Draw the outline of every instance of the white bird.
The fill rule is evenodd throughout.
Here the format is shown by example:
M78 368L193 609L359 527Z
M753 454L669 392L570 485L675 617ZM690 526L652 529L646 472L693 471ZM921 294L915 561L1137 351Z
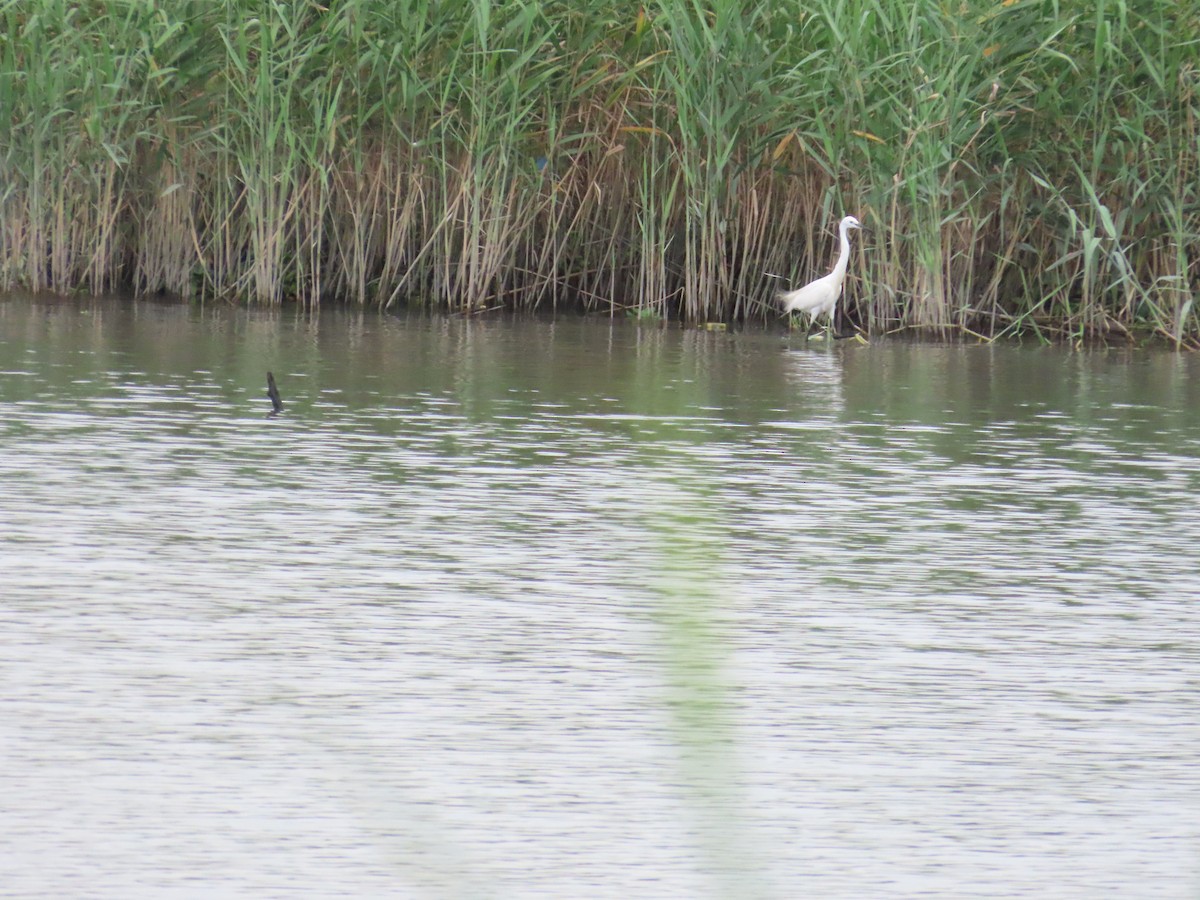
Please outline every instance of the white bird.
M850 244L848 233L851 228L863 228L855 216L847 216L841 220L839 228L840 252L834 267L830 273L798 289L779 293L779 299L783 302L785 315L800 311L810 314L810 325L820 316L827 316L832 324L837 302L842 293L844 280L849 260Z

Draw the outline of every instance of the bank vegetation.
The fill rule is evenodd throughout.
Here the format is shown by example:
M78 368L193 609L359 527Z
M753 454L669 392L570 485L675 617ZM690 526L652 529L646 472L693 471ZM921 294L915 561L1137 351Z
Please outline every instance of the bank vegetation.
M0 288L104 292L121 289L263 303L421 305L443 310L583 308L677 319L779 321L774 295L829 268L837 219L853 212L872 229L855 250L844 310L849 322L868 331L1091 334L1151 330L1189 344L1200 334L1196 297L1200 286L1200 6L1169 0L734 0L631 2L612 0L107 0L0 0Z

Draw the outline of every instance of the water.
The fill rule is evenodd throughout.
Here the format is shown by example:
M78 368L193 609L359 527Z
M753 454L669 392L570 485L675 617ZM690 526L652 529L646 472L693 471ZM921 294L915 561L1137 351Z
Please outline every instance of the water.
M1173 353L839 342L833 347L765 333L711 334L562 318L555 323L253 313L126 302L34 302L0 301L0 888L3 896L788 897L1196 897L1200 892L1200 561L1198 360ZM267 419L266 369L276 372L287 414Z

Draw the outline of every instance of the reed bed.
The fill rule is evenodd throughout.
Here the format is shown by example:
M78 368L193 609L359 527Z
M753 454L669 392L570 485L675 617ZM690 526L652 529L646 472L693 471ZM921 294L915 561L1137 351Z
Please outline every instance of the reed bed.
M328 0L324 3L260 0L0 0L0 287L66 292L120 289L267 303L413 304L453 311L582 307L687 320L777 320L774 293L829 268L837 218L852 211L874 230L856 249L845 301L847 318L863 329L1083 335L1151 329L1189 346L1200 340L1200 102L1200 10L1171 0L1004 0L950 4L925 0L662 0L646 6L611 0Z

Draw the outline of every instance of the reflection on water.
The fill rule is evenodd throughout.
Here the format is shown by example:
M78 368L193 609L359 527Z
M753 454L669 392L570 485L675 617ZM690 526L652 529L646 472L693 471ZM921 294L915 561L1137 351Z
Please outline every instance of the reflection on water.
M1195 359L1170 353L812 343L769 334L710 334L588 321L531 322L393 319L364 314L286 315L128 303L37 303L0 301L0 669L2 673L0 883L16 894L317 896L885 896L1194 897L1200 888L1197 494L1200 426ZM277 375L288 414L267 420L266 369Z

